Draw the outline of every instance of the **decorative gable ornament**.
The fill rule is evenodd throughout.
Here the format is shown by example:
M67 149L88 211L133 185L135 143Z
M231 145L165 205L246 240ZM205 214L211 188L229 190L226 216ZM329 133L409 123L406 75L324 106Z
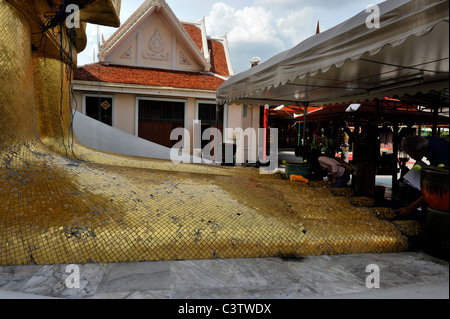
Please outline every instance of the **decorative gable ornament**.
M127 59L131 60L134 52L133 47L130 47L121 57L121 59Z
M101 106L104 110L108 110L111 106L111 105L108 101L104 101L104 102L100 104Z
M179 59L180 64L185 65L190 65L190 63L188 59L183 52L184 51L180 51L180 61Z
M158 29L156 29L155 33L149 43L149 49L156 53L162 53L165 49L165 44L162 38Z
M143 57L144 59L148 59L162 61L168 61L169 59L169 53L162 53L164 52L166 47L163 38L162 38L158 29L157 28L154 34L149 43L149 47L150 51L148 50L144 50L143 53Z

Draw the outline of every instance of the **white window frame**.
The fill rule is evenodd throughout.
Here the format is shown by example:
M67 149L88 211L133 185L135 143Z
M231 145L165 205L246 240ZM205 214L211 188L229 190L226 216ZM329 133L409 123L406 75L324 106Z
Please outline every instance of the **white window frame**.
M216 104L216 101L214 100L196 100L195 109L195 120L198 121L199 119L199 104ZM225 105L224 105L222 113L223 112L224 112L223 117L223 128L222 141L223 143L226 142L225 130L227 126L228 118L227 114L228 108L227 104Z
M196 100L195 109L195 120L199 120L199 105L202 104L216 104L216 101L214 100Z
M139 101L141 100L152 101L173 102L180 103L184 103L184 128L188 128L188 100L186 99L171 99L148 97L141 96L137 96L135 99L135 137L139 137L138 133L139 131ZM185 136L183 136L184 144L184 148L186 149L190 146L190 141L186 140Z
M116 128L116 112L115 95L106 94L96 93L83 93L82 98L82 114L86 115L86 98L89 97L112 98L112 127Z

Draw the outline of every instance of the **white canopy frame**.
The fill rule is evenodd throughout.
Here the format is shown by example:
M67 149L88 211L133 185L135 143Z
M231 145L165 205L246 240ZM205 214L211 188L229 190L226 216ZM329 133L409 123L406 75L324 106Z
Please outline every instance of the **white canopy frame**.
M279 105L283 104L296 105L322 105L340 103L354 103L367 100L381 99L387 96L402 96L406 94L427 93L431 91L439 92L449 88L449 0L388 0L378 5L380 10L380 28L369 28L366 23L370 15L365 11L329 30L311 37L291 49L281 53L243 73L236 75L221 86L217 92L217 104L262 104Z

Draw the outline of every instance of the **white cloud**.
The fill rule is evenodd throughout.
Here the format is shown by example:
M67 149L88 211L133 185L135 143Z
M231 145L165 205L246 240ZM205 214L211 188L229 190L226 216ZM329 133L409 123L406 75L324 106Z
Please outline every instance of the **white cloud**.
M207 30L208 34L215 36L221 36L229 31L229 26L234 24L236 10L232 7L222 2L214 4L209 14L206 18Z
M220 36L227 35L234 66L237 72L250 68L249 59L256 56L267 58L286 49L285 43L280 39L277 22L276 18L271 11L261 7L245 7L240 9L236 9L226 3L220 2L213 5L209 14L206 18L207 30L208 34L215 36Z
M314 34L315 28L317 23L314 19L314 11L311 7L306 7L299 11L291 11L286 17L282 17L277 20L277 26L279 35L281 36L293 46Z
M215 36L223 35L227 32L229 41L235 46L256 43L272 43L277 41L276 19L271 12L261 7L246 7L242 9L236 9L222 2L213 5L210 14L206 17L207 29L208 33Z
M275 19L271 12L259 7L245 7L244 9L235 11L236 23L230 32L230 36L238 42L250 43L254 42L259 43L266 43L277 42L276 35L277 37L277 32L275 28Z
M327 8L327 9L340 8L344 7L348 5L353 5L356 3L361 2L361 0L299 0L254 0L254 5L257 6L277 8L279 10L291 10L294 8L301 10L301 9L306 7Z
M280 9L291 9L297 7L302 7L304 1L294 0L255 0L254 3L255 6L270 7Z

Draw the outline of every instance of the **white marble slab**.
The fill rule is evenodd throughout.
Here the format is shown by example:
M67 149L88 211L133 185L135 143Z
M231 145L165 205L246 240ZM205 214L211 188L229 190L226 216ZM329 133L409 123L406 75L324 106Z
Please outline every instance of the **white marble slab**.
M66 270L67 265L23 266L0 266L0 299L17 296L67 298L118 299L270 299L327 298L346 296L353 298L359 294L370 297L372 291L366 287L367 265L374 264L379 265L381 289L377 289L377 298L384 292L397 291L403 287L427 287L434 284L440 290L449 280L449 262L432 257L420 252L411 253L322 256L314 256L297 259L286 259L272 258L258 259L198 260L105 264L86 264L78 265L80 272L80 288L67 287L66 280L70 274ZM439 295L445 296L445 292Z

